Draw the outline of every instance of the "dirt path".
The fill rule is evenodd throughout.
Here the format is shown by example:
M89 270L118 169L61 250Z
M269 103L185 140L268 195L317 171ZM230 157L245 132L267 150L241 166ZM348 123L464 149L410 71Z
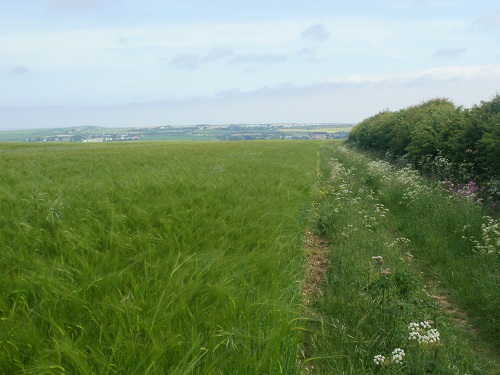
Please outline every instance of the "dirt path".
M315 301L323 297L323 285L329 265L327 254L329 245L325 239L315 234L309 226L306 230L303 241L303 247L305 263L305 273L304 282L302 288L302 296L304 308L304 315L310 317L315 317L313 306ZM305 342L301 354L298 359L298 363L303 363L303 375L315 373L315 366L313 361L310 361L311 357L311 351L307 346L307 342Z
M307 229L304 238L305 268L305 280L302 290L302 294L304 306L309 307L317 299L323 296L322 287L329 264L326 253L328 248L328 244L326 240L314 234L312 229Z
M498 355L499 353L497 348L492 347L490 343L485 342L478 338L479 327L473 325L471 319L465 311L452 302L447 294L434 282L428 282L429 290L433 290L433 294L430 297L436 300L442 313L448 317L455 325L461 327L467 334L465 336L470 343L470 347L473 348L473 352L477 353L479 357L479 362L483 362L487 374L500 374L500 363Z

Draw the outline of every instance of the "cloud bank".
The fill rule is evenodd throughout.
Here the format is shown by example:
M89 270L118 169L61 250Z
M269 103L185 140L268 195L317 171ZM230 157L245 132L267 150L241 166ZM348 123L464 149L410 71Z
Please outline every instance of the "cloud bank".
M213 93L209 95L124 103L120 104L84 107L62 106L18 107L0 108L0 124L16 123L17 128L33 128L32 117L34 113L42 125L48 123L52 126L71 126L92 124L102 126L137 126L190 125L206 123L218 124L237 123L300 122L357 122L386 108L397 110L436 97L449 98L457 104L469 107L481 100L487 100L500 85L500 64L493 64L465 68L460 66L429 69L393 75L367 75L351 76L338 80L327 80L301 85L285 82L278 85L264 86L250 90L244 90L238 87Z

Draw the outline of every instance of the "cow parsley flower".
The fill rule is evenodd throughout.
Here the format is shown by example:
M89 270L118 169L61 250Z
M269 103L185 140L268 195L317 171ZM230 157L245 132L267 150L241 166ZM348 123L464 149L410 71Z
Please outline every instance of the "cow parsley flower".
M400 348L397 348L392 351L390 360L384 356L380 354L376 355L373 360L376 365L383 366L394 364L400 364L403 362L403 358L405 354L404 350Z
M405 354L404 350L400 348L397 348L393 350L392 354L392 358L391 362L397 364L402 363L403 359L403 358L405 355Z
M431 322L427 321L422 322L418 323L413 322L409 324L408 329L409 327L409 339L416 341L421 344L430 344L439 343L440 339L440 334L438 330L434 328L431 328Z
M376 365L383 365L385 361L385 356L379 354L375 356L373 360Z

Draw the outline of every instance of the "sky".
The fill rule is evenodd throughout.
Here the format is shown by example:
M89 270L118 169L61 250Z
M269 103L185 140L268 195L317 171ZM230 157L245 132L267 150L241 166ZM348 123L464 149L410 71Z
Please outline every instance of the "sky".
M10 130L77 126L144 127L175 125L255 123L356 123L383 110L395 111L436 98L447 98L458 106L470 107L492 99L500 90L500 2L496 0L350 0L141 0L0 0L0 130Z

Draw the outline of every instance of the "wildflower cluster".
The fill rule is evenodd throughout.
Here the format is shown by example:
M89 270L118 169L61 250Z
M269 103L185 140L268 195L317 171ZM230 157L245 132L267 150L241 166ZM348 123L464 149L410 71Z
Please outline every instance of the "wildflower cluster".
M335 190L330 191L333 194L339 196L339 192L345 195L352 193L350 189L350 183L354 177L355 167L347 168L340 162L336 159L331 159L329 163L331 170L328 180L328 185ZM337 192L337 194L334 193Z
M390 248L394 247L398 245L409 244L411 243L410 239L404 237L400 237L398 238L397 238L393 241L389 243L390 242L388 242L384 244Z
M440 335L438 329L431 328L430 321L422 321L424 322L417 323L413 322L409 324L409 332L410 330L409 339L414 340L421 344L435 344L439 343L440 339Z
M380 223L381 219L385 218L386 214L389 210L382 204L376 203L373 212L367 212L363 210L358 211L358 213L363 219L366 228L371 230L377 227Z
M436 176L441 178L445 176L449 176L453 171L454 167L454 163L447 159L446 157L442 156L442 151L437 149L438 155L434 156L430 155L425 155L421 157L418 163L418 168L427 175Z
M354 161L357 162L363 162L367 160L368 159L361 154L357 152L353 151L349 148L345 146L339 146L338 149L341 152L345 155L348 156L349 159Z
M424 321L419 323L411 322L408 327L410 331L409 339L417 342L420 344L438 345L440 341L440 335L437 329L431 328L431 321ZM402 364L406 354L404 350L400 348L395 348L392 352L390 356L385 356L381 354L374 355L373 362L379 366L388 366L394 364Z
M386 362L386 357L382 355L379 354L375 356L373 360L376 365L384 365Z
M383 204L378 203L376 204L375 205L375 213L379 214L381 218L382 217L385 217L386 213L390 210L386 208L385 207Z
M471 241L474 246L473 251L478 254L500 254L500 219L495 219L489 216L484 216L483 218L486 222L482 223L481 228L481 238L477 239L473 236L468 233L472 225L464 225L463 230L464 234L462 237L462 239Z
M376 365L381 365L379 366L394 364L402 364L405 354L404 350L400 348L397 348L392 351L390 360L384 356L380 354L376 355L373 360Z
M392 363L396 363L397 364L402 363L403 359L403 358L405 355L405 354L404 350L400 348L397 348L393 350L392 355L392 360L391 358Z
M371 176L375 177L386 176L390 174L394 169L394 168L391 164L386 161L378 160L374 161L371 161L367 164L368 172Z
M456 184L449 178L445 178L443 181L443 186L448 190L452 191L456 196L461 197L467 200L474 201L480 201L480 193L481 191L475 180L471 180L465 184Z
M337 159L333 158L328 161L328 174L322 172L320 163L317 166L316 174L319 183L313 195L313 201L312 206L317 227L321 232L325 228L332 228L333 218L345 211L343 210L352 205L358 205L362 200L354 194L352 188L355 171L355 167L347 168ZM348 236L350 231L356 228L336 228L340 230L342 235Z
M423 184L421 177L417 171L408 166L399 169L392 166L389 162L381 160L367 162L368 174L373 177L380 178L385 185L401 189L403 190L401 204L408 205L420 196L430 192L430 188Z
M350 186L350 181L353 177L355 170L354 168L347 168L340 162L336 159L332 159L327 163L329 164L330 172L323 183L321 188L317 190L317 195L320 200L327 197L331 197L336 201L344 202L351 199L352 193ZM324 176L321 171L319 165L318 165L316 174L318 179L322 179Z
M486 220L486 223L483 223L481 227L482 235L482 242L475 240L474 250L479 253L484 254L500 254L500 219L496 219L496 220L489 216L482 217Z
M352 157L358 161L362 161L367 167L367 171L368 175L374 178L380 179L385 185L400 189L404 191L400 204L409 205L416 199L423 195L431 193L431 189L423 183L423 179L420 175L419 172L408 165L401 168L397 168L387 161L383 160L370 160L360 155L354 156L356 154L344 147L340 147L339 150L350 157Z
M423 180L417 171L408 166L398 169L388 178L386 178L386 182L391 186L400 188L405 190L402 196L401 204L409 206L412 202L421 197L426 196L431 193L431 189L423 183Z

